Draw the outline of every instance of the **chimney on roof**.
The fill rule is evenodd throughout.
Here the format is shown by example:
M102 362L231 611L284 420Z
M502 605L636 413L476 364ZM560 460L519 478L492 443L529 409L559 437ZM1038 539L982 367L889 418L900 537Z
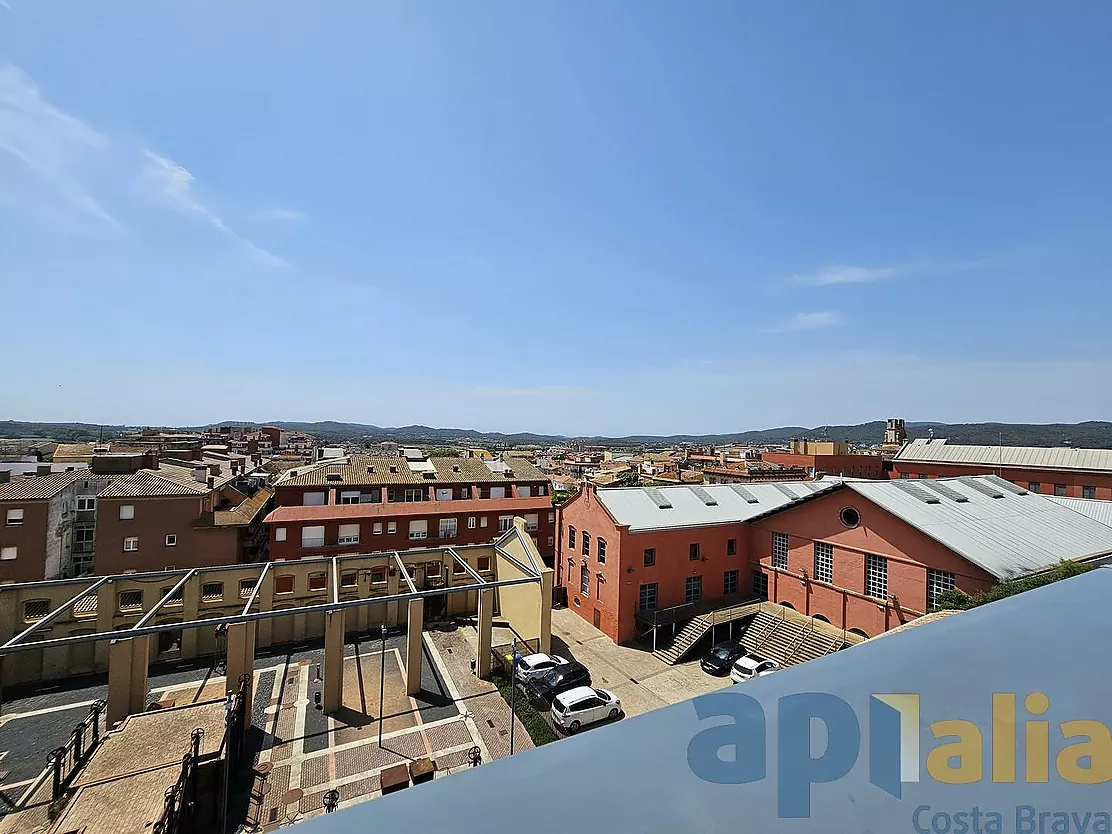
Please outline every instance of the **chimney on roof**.
M0 484L6 483L10 482L11 470L6 469L4 470L0 470Z
M37 465L36 470L36 474L39 476L45 476L50 475L52 470L51 466L48 462L47 464L41 464Z
M208 464L208 472L210 476L219 476L221 471L221 467L219 463Z
M206 480L207 470L204 466L200 467L195 467L193 470L193 475L195 480L200 483L205 483Z
M207 485L210 490L215 488L215 477L210 475L207 479Z

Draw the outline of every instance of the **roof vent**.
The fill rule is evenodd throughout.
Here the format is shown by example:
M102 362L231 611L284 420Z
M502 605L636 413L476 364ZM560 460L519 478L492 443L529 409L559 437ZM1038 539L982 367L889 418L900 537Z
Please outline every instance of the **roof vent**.
M959 479L959 481L969 487L991 498L997 499L1001 499L1005 497L1003 492L993 486L989 482L970 477L964 477Z
M1029 494L1027 490L1007 480L995 475L985 476L987 480L996 485L1001 489L1012 494L1021 496Z
M375 467L373 466L368 466L367 469L367 473L370 474L375 474Z
M434 471L425 471L422 473L425 479L434 479L437 477L437 473Z
M326 480L331 481L341 481L343 477L339 474L331 473L326 475Z
M459 473L461 468L457 465L453 465L451 470L455 473Z
M933 479L923 481L922 486L928 488L957 503L964 503L968 502L969 498L946 484Z
M673 506L660 490L655 488L646 488L645 493L656 505L660 509L672 509Z
M903 492L927 504L940 504L941 500L937 497L927 492L915 485L907 481L899 480L892 482L894 486Z
M730 486L733 491L748 503L753 504L759 503L759 499L751 492L743 486L739 484L731 484Z
M290 478L291 477L296 477L298 473L296 469L294 469L289 471Z
M690 487L690 489L706 506L717 506L718 502L708 491L701 487L697 486Z
M398 472L397 466L390 466L390 473L395 474Z

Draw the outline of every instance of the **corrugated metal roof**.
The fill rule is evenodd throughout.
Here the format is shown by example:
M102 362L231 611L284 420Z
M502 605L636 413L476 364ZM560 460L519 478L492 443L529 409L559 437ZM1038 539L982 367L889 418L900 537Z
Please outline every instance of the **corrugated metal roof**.
M1074 511L1107 525L1112 526L1112 501L1104 500L1046 496L1050 500Z
M706 485L698 488L714 498L717 504L709 506L692 487L686 486L616 488L597 490L597 496L619 525L628 525L631 532L701 526L743 521L835 488L841 484L840 478L815 482L780 482L746 483L743 489L758 500L752 504L730 485ZM655 495L663 497L671 508L659 507Z
M991 476L968 476L943 481L949 488L968 499L960 503L946 496L931 505L901 488L901 481L860 481L847 483L847 487L888 511L996 577L1005 579L1045 568L1064 559L1077 559L1112 550L1112 527L1070 509L1051 497L1030 493L1020 495L1004 490L995 490L998 481ZM991 486L998 498L974 487L976 482Z
M950 444L944 439L933 439L917 438L905 445L893 459L897 462L949 463L985 466L1022 467L1103 472L1112 473L1112 449L1080 449L1057 447L1030 447Z

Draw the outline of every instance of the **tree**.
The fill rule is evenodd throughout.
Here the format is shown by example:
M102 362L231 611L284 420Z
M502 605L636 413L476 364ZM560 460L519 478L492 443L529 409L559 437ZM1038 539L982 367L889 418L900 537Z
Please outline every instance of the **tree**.
M1094 566L1071 561L1063 560L1050 571L1019 579L1004 581L986 591L972 595L968 595L956 589L946 591L938 597L936 609L941 610L949 609L966 610L1011 596L1016 594L1048 585L1058 581L1088 572Z

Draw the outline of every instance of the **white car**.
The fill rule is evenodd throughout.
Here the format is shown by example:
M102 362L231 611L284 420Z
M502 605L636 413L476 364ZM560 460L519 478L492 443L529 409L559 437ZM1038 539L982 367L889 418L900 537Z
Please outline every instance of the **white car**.
M731 680L736 683L740 683L778 671L782 668L775 660L759 658L750 654L737 660L733 666L730 673Z
M558 695L553 699L551 713L554 722L570 733L576 733L582 726L608 719L613 720L621 715L621 702L615 694L607 690L583 686L569 690Z
M542 653L536 653L524 657L519 661L516 671L516 677L519 682L523 683L540 676L557 667L569 663L566 659L559 656Z

